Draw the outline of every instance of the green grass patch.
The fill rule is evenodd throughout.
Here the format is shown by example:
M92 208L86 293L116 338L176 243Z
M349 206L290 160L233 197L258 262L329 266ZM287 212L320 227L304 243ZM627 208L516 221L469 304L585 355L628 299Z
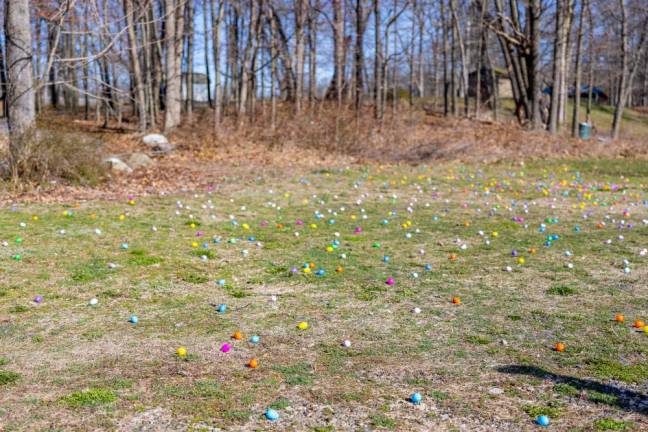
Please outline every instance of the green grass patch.
M594 421L594 426L595 430L600 431L627 431L634 430L635 426L634 422L618 420L610 418L602 418Z
M578 292L576 289L568 286L560 285L555 285L551 287L545 292L549 295L568 296L569 296L577 294Z
M606 360L591 360L588 362L590 368L597 377L604 379L612 379L632 384L638 384L644 382L648 379L648 363L641 363L634 365L624 365L618 362Z
M104 388L96 388L73 393L60 399L66 405L71 408L92 407L111 403L117 400L117 395L113 390Z
M21 379L21 375L18 373L12 371L0 370L0 385L9 385L14 383Z
M556 394L567 397L574 397L578 396L579 392L579 390L575 387L569 384L564 383L561 383L554 385L553 390Z
M523 411L528 414L531 418L535 418L541 415L545 415L551 418L559 418L562 412L562 408L555 403L550 403L543 405L526 405L522 407Z
M313 377L312 366L307 362L301 362L286 366L274 366L273 369L281 373L284 377L285 382L290 385L309 385L313 383Z
M178 272L178 277L183 281L192 284L203 284L208 282L209 278L207 275L200 273L188 271Z
M602 403L610 405L616 404L618 400L617 396L611 394L590 390L587 394L587 399L592 402L597 403Z
M109 274L109 270L105 261L98 259L92 259L77 266L72 270L71 277L72 280L78 283L83 283L103 279Z
M392 430L396 428L397 424L396 421L380 413L374 413L369 416L371 426L375 428Z

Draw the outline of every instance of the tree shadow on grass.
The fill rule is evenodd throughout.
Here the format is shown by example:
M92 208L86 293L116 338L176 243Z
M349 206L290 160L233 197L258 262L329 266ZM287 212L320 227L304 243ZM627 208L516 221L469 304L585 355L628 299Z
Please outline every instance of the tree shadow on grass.
M560 383L568 384L579 390L587 390L609 395L614 396L614 398L600 402L623 409L623 410L636 412L644 415L648 415L648 395L635 391L626 389L618 386L606 384L591 380L572 377L553 373L539 367L524 365L508 365L495 368L499 372L514 375L527 375Z

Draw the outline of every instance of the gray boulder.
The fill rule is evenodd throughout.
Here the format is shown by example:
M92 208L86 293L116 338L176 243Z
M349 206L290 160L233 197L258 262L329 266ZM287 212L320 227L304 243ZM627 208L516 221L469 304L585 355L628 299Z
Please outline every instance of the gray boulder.
M129 174L133 172L133 169L120 159L117 157L113 156L103 160L109 167L110 171L116 174Z
M127 161L128 165L133 169L137 169L141 167L147 167L155 165L155 161L147 155L143 153L134 153L130 155Z
M165 153L172 150L176 147L171 144L165 136L160 134L149 134L144 136L142 140L145 145L149 147L152 151L160 153Z

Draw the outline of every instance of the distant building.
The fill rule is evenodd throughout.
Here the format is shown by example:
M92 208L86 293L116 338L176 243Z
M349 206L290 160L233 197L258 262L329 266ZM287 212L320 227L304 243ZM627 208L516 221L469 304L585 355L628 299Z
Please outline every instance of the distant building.
M199 103L208 103L209 99L208 92L208 78L206 74L193 72L193 101ZM182 79L181 88L182 100L185 101L188 99L186 86L187 80L187 74L183 72Z
M501 98L513 98L512 84L507 71L495 67L493 70L497 87L497 95ZM480 72L480 97L483 103L489 101L492 97L494 88L493 77L490 69L486 67L483 67ZM469 97L476 97L477 77L477 70L469 73L468 82L469 86Z

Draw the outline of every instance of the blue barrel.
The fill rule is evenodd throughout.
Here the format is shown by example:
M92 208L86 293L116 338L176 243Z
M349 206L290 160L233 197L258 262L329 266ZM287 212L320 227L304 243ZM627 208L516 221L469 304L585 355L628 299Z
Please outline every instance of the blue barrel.
M584 140L588 140L590 138L591 130L591 126L589 123L583 122L579 124L579 137Z

